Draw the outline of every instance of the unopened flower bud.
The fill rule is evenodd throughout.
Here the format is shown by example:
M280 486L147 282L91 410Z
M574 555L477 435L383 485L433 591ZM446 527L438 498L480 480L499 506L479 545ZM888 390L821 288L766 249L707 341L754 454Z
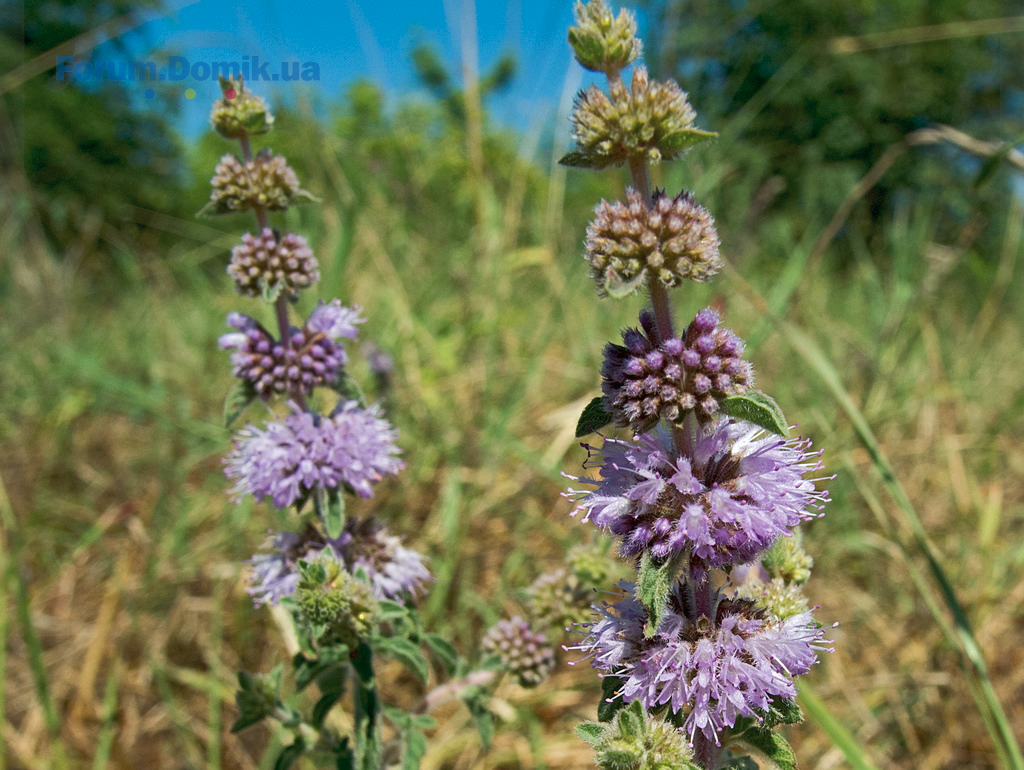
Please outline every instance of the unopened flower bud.
M641 41L636 35L637 28L635 16L623 8L616 18L603 0L593 0L587 3L577 2L574 11L577 26L569 29L569 40L577 60L582 66L590 70L615 74L638 58L642 49Z
M232 260L226 271L234 280L239 294L253 297L266 296L273 299L282 290L293 296L319 279L320 275L317 261L305 238L295 234L286 234L279 242L270 228L264 228L258 237L247 233L242 236L242 243L232 249Z
M504 668L517 678L520 685L524 687L534 687L541 683L548 675L554 666L554 653L544 634L532 630L529 623L520 616L516 616L509 620L502 620L489 630L482 641L481 646L484 651L498 656Z
M602 371L605 406L614 417L617 425L632 427L636 433L644 432L663 419L678 423L692 410L701 422L709 420L719 411L721 398L743 394L753 383L753 368L742 357L744 343L730 330L718 327L719 316L709 308L699 312L680 338L672 338L658 345L654 318L650 311L642 311L640 319L642 329L628 329L622 334L624 345L609 343L606 347Z
M577 734L595 750L595 764L603 770L692 770L693 753L685 734L668 722L648 717L639 701L633 701L627 708L621 709L610 723L585 722L577 727Z
M314 199L310 193L300 188L297 176L281 155L274 155L266 147L251 161L244 165L235 155L225 154L218 164L211 182L212 187L210 200L199 214L222 214L258 208L273 210L284 210L293 203Z
M719 239L712 216L685 191L672 198L656 190L650 202L645 202L636 190L628 188L626 202L601 202L595 209L595 217L588 227L585 245L585 257L591 265L591 276L602 296L622 294L622 287L637 287L648 275L667 287L679 286L684 280L707 281L721 269L722 263L719 254Z
M272 127L274 119L266 103L261 97L246 89L241 79L237 81L220 77L221 90L226 94L215 103L211 113L211 121L215 129L220 135L230 139L237 139L247 135L265 133ZM227 98L228 91L233 91L233 97Z
M577 149L561 161L566 164L600 169L610 165L622 165L632 158L656 162L678 158L688 147L715 135L692 128L696 115L685 94L674 81L650 81L645 66L636 66L629 88L618 77L610 81L610 98L594 85L577 95L572 118Z
M762 557L762 565L771 578L778 578L788 583L799 585L804 583L809 579L813 565L813 558L802 548L802 537L799 530L795 530L792 537L782 537Z
M315 638L330 637L353 648L362 640L368 637L375 621L378 605L371 586L345 570L343 566L333 555L326 554L309 563L300 563L300 576L295 598L301 617L310 628Z

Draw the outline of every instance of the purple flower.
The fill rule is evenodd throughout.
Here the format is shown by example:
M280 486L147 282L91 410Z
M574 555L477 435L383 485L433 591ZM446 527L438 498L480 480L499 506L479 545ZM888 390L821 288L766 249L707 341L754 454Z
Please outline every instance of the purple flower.
M669 435L655 430L630 441L605 438L601 450L585 445L599 460L600 480L569 476L573 480L596 487L594 491L570 489L566 495L580 501L573 514L584 511L584 518L620 538L620 554L629 559L647 552L658 561L689 551L695 559L712 568L751 560L780 536L789 534L802 520L814 518L827 500L827 492L819 492L806 474L820 469L820 452L808 452L809 442L802 439L786 440L749 423L720 419L702 427L691 414L677 433L683 439L677 455Z
M219 342L221 348L231 350L235 376L250 383L259 395L268 398L273 394L296 393L310 394L315 387L332 384L348 360L340 339L353 338L358 334L355 324L362 322L357 308L347 308L335 300L327 304L321 303L312 313L302 329L292 327L287 348L256 320L244 314L230 313L226 323L239 331L222 335Z
M809 611L781 620L760 609L751 601L717 596L713 622L706 617L695 617L693 592L688 584L677 583L670 593L666 609L654 637L645 638L643 628L649 616L645 607L631 595L635 586L622 582L619 587L630 593L614 604L595 608L601 617L590 626L588 637L576 648L589 654L593 667L624 680L617 695L627 702L639 699L647 711L667 704L673 712L688 714L682 728L693 743L696 733L717 744L719 732L734 725L739 717L759 718L775 698L792 698L797 695L792 677L806 673L817 660L817 650L826 650L823 630L813 620Z
M404 546L400 538L389 533L383 524L373 518L363 519L349 518L342 534L336 539L326 538L313 527L308 527L303 533L283 532L272 538L272 552L255 556L249 562L252 572L248 590L257 606L267 603L275 605L282 599L294 593L299 581L298 560L310 561L322 555L335 559L351 573L364 569L375 598L402 602L407 595L416 596L426 583L434 580L424 565L424 556Z
M281 422L268 422L263 429L250 425L237 434L235 447L225 460L227 477L237 480L231 492L237 500L250 493L259 501L268 496L279 509L290 506L318 487L330 490L345 486L366 499L372 495L372 486L386 475L395 475L405 466L395 455L401 450L394 444L398 432L380 415L379 407L360 408L356 402L350 401L340 405L330 417L296 411Z

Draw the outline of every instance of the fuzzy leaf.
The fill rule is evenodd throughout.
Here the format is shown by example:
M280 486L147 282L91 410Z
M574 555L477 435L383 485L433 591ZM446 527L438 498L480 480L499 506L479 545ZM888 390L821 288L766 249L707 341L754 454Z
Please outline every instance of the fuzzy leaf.
M771 727L780 724L797 724L803 721L804 717L802 710L795 699L777 697L772 700L771 705L764 715L763 722L764 726Z
M720 408L727 415L741 419L759 426L771 432L784 437L788 436L788 424L780 407L771 397L760 391L750 391L743 395L727 397L720 402Z
M602 696L598 706L598 718L600 722L605 723L610 722L621 709L626 705L619 693L625 681L620 677L608 675L602 678Z
M646 721L643 706L639 700L635 700L627 707L618 713L618 725L620 734L624 737L633 738L637 738L643 735Z
M604 407L604 400L601 395L591 400L580 415L576 428L575 437L580 438L599 430L612 422L613 417Z
M645 269L640 271L637 275L628 280L624 280L621 276L612 269L607 268L604 278L604 289L610 298L616 299L620 299L631 295L639 289L646 279L647 273Z
M676 152L717 137L717 133L692 128L681 131L675 132L664 137L658 142L659 149Z
M670 559L660 563L656 562L646 551L642 557L636 592L636 597L648 611L648 621L644 629L644 634L646 638L654 637L662 618L672 582L675 577L678 565L676 560Z
M391 655L399 660L425 683L427 681L429 672L427 662L422 652L417 645L407 639L395 637L386 637L380 639L377 645L380 651Z
M256 398L257 394L252 383L243 380L236 383L229 392L224 402L224 413L225 427L229 427Z
M604 168L612 162L611 159L604 156L578 151L573 151L568 153L559 160L559 164L564 166L576 168L588 168L598 170Z
M378 608L377 617L380 621L389 622L401 620L405 619L409 613L408 608L403 605L393 601L387 600L378 600ZM363 582L370 583L364 572L364 576L360 578Z
M575 731L580 738L593 748L595 748L601 740L606 728L599 723L591 722L583 722L576 726Z
M480 738L481 744L485 750L489 749L494 733L494 719L484 700L483 693L477 692L462 698L474 719Z
M321 487L317 487L314 493L314 501L317 513L323 522L329 538L338 538L342 533L345 524L344 501L339 489L325 490Z
M431 650L443 666L447 674L451 675L455 671L458 664L458 653L454 646L438 634L428 633L423 636L423 640Z
M730 741L729 748L739 747L743 749L766 762L764 766L770 770L797 770L797 762L795 754L786 740L780 734L766 728L755 728L744 732L740 738Z

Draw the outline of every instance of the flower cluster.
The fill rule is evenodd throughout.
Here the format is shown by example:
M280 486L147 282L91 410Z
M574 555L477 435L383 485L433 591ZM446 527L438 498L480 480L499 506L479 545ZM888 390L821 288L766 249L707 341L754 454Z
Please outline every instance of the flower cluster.
M629 88L618 78L610 83L611 98L594 85L578 94L572 118L578 152L587 158L589 165L598 168L626 163L631 156L638 156L654 162L676 158L690 146L688 134L697 116L685 94L674 81L651 81L644 66L635 66Z
M723 418L705 426L688 417L678 434L683 442L676 452L671 434L660 431L643 434L634 441L606 439L601 450L588 446L591 460L599 458L600 479L569 477L597 488L592 491L569 491L580 502L574 513L583 512L584 518L620 539L620 555L633 559L647 553L658 562L686 553L705 566L718 567L751 560L781 536L789 534L801 521L815 517L827 498L806 475L820 469L820 452L809 452L809 442L801 439L787 440L748 423Z
M554 665L554 653L544 634L533 630L528 622L518 615L510 619L500 621L487 632L482 641L481 647L486 652L497 655L503 667L515 676L520 685L527 687L537 686L547 677Z
M397 474L404 466L397 456L399 450L395 443L397 432L382 418L378 407L361 408L355 401L341 402L332 415L317 415L297 409L281 422L269 422L261 429L251 425L239 432L235 447L225 461L227 477L237 479L232 493L238 498L248 494L259 500L270 498L275 506L283 508L304 500L316 489L335 490L344 487L365 498L372 496L373 485L387 475Z
M270 296L279 291L286 291L293 296L319 280L318 262L303 236L289 233L279 240L270 228L264 228L258 237L245 233L241 243L233 248L231 262L226 270L235 282L238 293L250 297Z
M243 164L237 157L231 154L225 154L215 169L215 174L211 181L211 197L201 213L223 214L239 211L261 209L280 211L287 209L289 205L304 200L313 200L312 196L300 188L298 178L283 156L273 154L268 148L259 152L254 159Z
M585 641L577 647L590 655L594 667L623 680L618 695L625 702L639 700L648 711L667 705L673 712L686 715L683 729L692 742L697 732L718 745L720 731L734 725L740 716L757 718L771 707L775 699L796 697L792 677L806 673L817 660L817 651L826 649L823 630L806 611L781 620L759 609L753 601L716 596L710 617L696 613L693 584L680 582L673 586L655 635L648 637L643 633L650 611L632 595L635 585L620 584L627 595L614 604L604 604Z
M308 527L301 533L282 531L270 540L270 552L254 556L251 561L251 578L248 590L257 606L265 603L276 604L294 593L299 583L299 562L323 558L334 559L352 574L361 568L366 574L376 598L402 602L406 596L416 596L432 578L426 567L422 555L404 546L400 538L389 533L383 522L373 518L361 519L349 518L340 537L328 538L313 527Z
M672 198L657 190L649 204L636 190L629 188L626 193L626 202L602 202L595 208L595 217L588 227L585 245L585 257L590 264L592 277L602 295L608 294L610 288L619 285L633 287L649 276L667 287L676 287L686 280L707 281L720 270L722 265L719 253L719 238L710 213L696 202L691 194L684 191Z
M608 73L617 72L630 64L641 54L642 43L636 36L637 26L635 17L623 8L616 17L602 0L595 0L587 4L578 1L573 9L577 26L569 29L569 38L577 61L587 69Z
M693 411L701 421L706 422L719 412L721 399L743 394L754 384L752 366L742 358L744 343L730 330L718 327L719 316L709 308L699 312L680 337L673 337L658 345L654 316L647 310L640 314L641 329L628 329L623 332L623 346L609 343L605 349L602 371L605 405L619 426L631 426L635 432L644 432L662 419L677 423Z
M363 322L358 309L345 308L336 300L330 303L321 303L312 313L302 329L291 328L287 344L278 340L256 320L241 313L230 313L226 322L238 331L220 337L220 348L231 350L235 376L252 386L256 394L266 399L272 395L293 394L309 395L315 387L332 385L348 358L340 341L344 338L353 339L357 332L355 324Z
M266 103L261 97L246 89L240 79L236 81L222 77L220 81L222 90L234 92L233 98L224 96L215 102L210 118L214 128L221 136L231 139L238 139L246 136L266 133L273 125L274 119Z

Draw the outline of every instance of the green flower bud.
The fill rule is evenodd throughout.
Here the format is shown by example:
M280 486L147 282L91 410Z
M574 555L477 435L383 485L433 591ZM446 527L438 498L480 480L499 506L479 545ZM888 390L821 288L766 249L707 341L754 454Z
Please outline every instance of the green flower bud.
M577 734L595 750L595 763L603 770L695 770L692 751L684 734L669 723L651 718L645 713L639 700L635 700L627 707L618 712L614 721L608 723L586 722L577 726Z
M580 581L577 576L562 569L542 575L535 580L526 591L526 599L531 617L538 625L562 630L574 624L586 622L592 615L593 587Z
M314 196L300 188L297 176L281 155L274 155L266 147L251 161L244 165L235 155L225 154L218 164L211 182L212 187L210 200L199 214L223 214L252 209L258 207L277 211L286 209L291 204L302 201L315 200Z
M762 555L762 565L772 578L780 578L786 582L801 585L809 579L813 565L813 558L805 552L802 546L802 536L799 530L795 530L792 537L780 537L767 552Z
M569 29L569 40L578 62L587 69L611 74L616 73L638 58L642 49L642 43L636 36L637 25L633 14L623 9L616 18L603 0L593 0L589 3L577 2L574 10L577 26Z
M299 562L300 580L294 595L300 614L315 639L338 641L353 649L371 634L378 611L378 604L373 595L372 587L346 571L338 561L330 556L322 556L311 562Z
M774 578L770 583L766 584L756 581L750 581L737 588L737 598L744 598L753 600L760 607L769 612L781 621L810 610L810 606L800 587L792 583L788 583L780 578Z
M562 164L600 169L612 165L622 165L631 158L648 160L655 163L680 157L690 146L717 135L693 128L696 115L685 94L674 81L650 81L645 67L639 66L634 68L629 89L619 77L610 81L610 98L594 85L577 95L572 120L578 149L561 159Z
M211 112L211 121L216 131L225 138L237 139L248 134L264 134L272 127L274 119L265 101L259 96L246 89L242 80L236 81L220 76L220 86L225 96L216 101ZM230 99L226 95L229 90L235 94Z

